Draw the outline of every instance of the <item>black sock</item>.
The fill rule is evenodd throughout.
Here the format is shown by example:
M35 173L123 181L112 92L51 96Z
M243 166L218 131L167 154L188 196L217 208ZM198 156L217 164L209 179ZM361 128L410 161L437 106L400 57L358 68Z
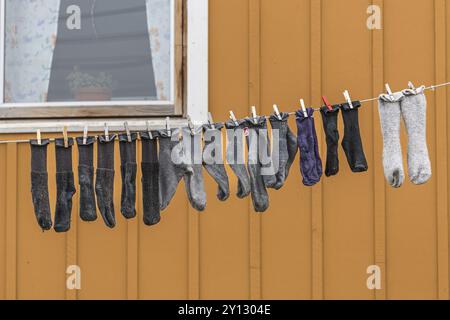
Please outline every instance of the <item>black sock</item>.
M114 206L114 154L115 140L116 136L112 135L107 140L105 136L100 136L98 142L98 155L96 175L96 183L95 187L97 198L97 205L105 223L110 228L114 228L116 224Z
M42 140L40 146L36 140L32 140L30 143L31 147L31 186L32 196L35 214L38 223L42 230L46 231L51 229L52 225L50 206L49 199L48 182L47 159L47 147L49 143L49 140Z
M342 110L345 128L345 132L344 137L342 143L347 159L352 171L357 173L360 172L364 172L368 170L368 166L366 158L363 150L363 146L360 133L359 122L359 118L358 109L361 105L360 101L356 101L351 103L353 104L353 109L351 109L348 103L342 104L341 107Z
M339 171L339 163L338 152L339 140L338 123L339 105L334 105L330 111L326 106L321 108L321 112L326 139L327 147L327 153L326 168L325 173L327 177L336 175Z
M86 222L91 222L97 219L94 185L94 177L93 150L95 141L95 137L87 137L85 145L83 139L85 138L81 137L76 139L78 147L79 158L78 171L80 198L80 219Z
M54 228L56 232L66 232L70 229L72 205L72 198L76 191L74 183L74 178L72 166L72 147L74 142L72 138L68 138L68 149L64 145L64 139L56 139L55 143L56 147L56 172L57 194L57 198L55 214L55 223Z
M136 175L137 171L136 154L136 146L137 134L133 133L131 136L131 142L128 141L128 134L119 134L120 148L121 170L122 183L121 204L121 211L123 216L127 219L133 219L136 215Z
M159 166L158 147L156 138L158 133L156 132L152 132L152 137L146 132L141 133L142 145L142 161L141 165L142 173L142 184L144 219L145 225L150 226L158 224L161 220L160 211L159 186Z

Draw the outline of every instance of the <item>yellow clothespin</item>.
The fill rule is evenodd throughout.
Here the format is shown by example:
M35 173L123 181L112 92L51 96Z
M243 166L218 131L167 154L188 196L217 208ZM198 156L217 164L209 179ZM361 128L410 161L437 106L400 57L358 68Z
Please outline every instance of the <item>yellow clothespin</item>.
M280 121L282 120L282 118L279 110L277 105L275 104L274 103L273 107L275 114Z
M84 128L83 137L83 145L86 145L87 144L88 132L88 128L87 124Z
M124 125L126 131L128 142L130 143L132 142L131 131L130 133L128 122L125 122Z
M41 130L39 129L37 129L37 142L40 147L42 145Z
M354 108L350 95L348 90L345 90L344 93L343 93L346 100L349 105L350 109L354 109Z
M308 118L308 115L306 107L304 100L305 99L300 99L300 104L305 118Z
M67 130L67 126L64 126L63 130L64 146L66 148L70 147L69 146L68 135Z

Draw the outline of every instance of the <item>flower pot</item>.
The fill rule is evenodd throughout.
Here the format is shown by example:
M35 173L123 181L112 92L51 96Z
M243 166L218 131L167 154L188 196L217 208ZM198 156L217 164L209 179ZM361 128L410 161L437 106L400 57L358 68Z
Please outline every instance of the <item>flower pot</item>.
M112 90L108 88L94 87L89 87L85 88L81 88L74 90L74 96L77 101L110 101L112 97Z

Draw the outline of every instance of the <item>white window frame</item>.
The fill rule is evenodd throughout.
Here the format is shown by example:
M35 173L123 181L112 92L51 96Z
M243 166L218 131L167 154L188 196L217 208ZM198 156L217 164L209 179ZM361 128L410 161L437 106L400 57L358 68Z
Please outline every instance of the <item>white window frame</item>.
M186 111L184 116L189 115L194 123L201 124L207 122L208 102L208 29L208 0L187 0L186 5L187 19L186 24L187 28L186 33L187 38L186 61L185 68L186 72L185 85L186 95L184 101ZM65 119L46 120L42 119L24 120L18 120L0 119L0 133L22 133L35 132L38 128L43 132L59 132L62 126L67 126L70 132L81 132L87 124L92 131L101 131L106 121L111 130L123 130L123 119L87 119ZM0 0L0 99L0 108L21 107L27 107L31 106L51 108L54 103L34 104L11 104L3 103L4 89L4 47L5 13L5 0ZM144 101L134 101L130 102L124 101L120 103L116 102L60 103L55 104L59 107L108 106L129 105L136 106L154 106L159 103ZM163 127L163 120L153 118L147 119L135 118L126 120L132 130L144 130L148 120L153 128ZM185 125L185 117L174 119L174 124ZM172 91L175 90L176 81L173 79ZM171 57L174 65L175 58ZM168 103L159 101L160 104Z

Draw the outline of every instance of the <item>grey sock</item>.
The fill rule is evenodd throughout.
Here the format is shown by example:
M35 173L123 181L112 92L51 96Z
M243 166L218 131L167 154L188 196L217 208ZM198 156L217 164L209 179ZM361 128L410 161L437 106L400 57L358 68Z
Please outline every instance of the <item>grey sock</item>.
M198 211L204 211L206 207L206 194L204 188L204 181L202 171L203 164L201 147L202 135L201 136L202 128L200 127L194 130L193 134L189 128L182 128L184 150L189 164L193 167L193 173L187 171L184 175L185 186L188 197L192 207Z
M96 204L94 186L94 177L93 150L95 141L95 137L87 137L85 145L83 137L80 137L75 140L77 140L79 159L78 170L80 197L80 208L79 206L80 217L83 221L90 222L97 220Z
M204 128L204 153L203 151L204 166L209 175L215 180L218 186L217 197L220 201L226 201L229 197L230 193L229 188L229 182L223 159L222 136L222 130L224 126L223 124L215 123L213 129L211 125L205 125Z
M71 222L72 198L76 191L74 183L74 178L72 166L72 148L74 141L70 137L68 143L68 148L65 148L63 139L56 139L55 143L56 149L56 175L57 195L57 199L55 211L55 221L54 230L59 233L62 232L67 232L70 228Z
M401 103L401 109L408 136L408 169L410 180L415 184L419 185L428 182L432 175L432 171L427 144L426 135L426 122L427 102L424 93L425 86L414 90L409 89L402 92L405 96Z
M227 122L225 125L227 129L227 161L238 180L238 187L237 196L242 199L247 197L251 192L249 175L247 169L245 165L244 157L243 136L243 130L246 126L246 120L241 120L236 123L232 121Z
M160 139L159 141L160 145L160 168L159 172L160 186L160 195L161 211L165 210L169 205L175 194L179 183L185 174L192 175L194 171L192 165L188 164L182 145L179 141L179 130L172 130L172 135L168 134L167 130L162 130L158 132Z
M378 102L378 106L384 142L383 161L385 177L388 182L392 187L397 188L401 187L404 181L404 174L402 152L400 137L401 114L400 101L404 98L403 94L400 92L393 95L380 95Z
M278 157L278 160L273 160L273 164L274 163L278 162L279 166L279 170L276 174L276 184L271 187L277 190L281 189L284 185L287 178L289 174L290 169L294 161L298 151L298 145L297 138L290 129L288 124L289 114L287 113L280 113L281 121L276 115L272 115L269 119L271 124L272 130L278 130L278 140L279 150L278 154L273 154L272 157Z
M131 142L128 141L128 134L119 134L120 148L121 170L122 185L121 200L121 214L127 219L133 219L136 215L136 176L137 172L136 153L136 146L137 134L133 133L131 136Z
M260 147L264 153L266 150L266 145L262 144L259 144L260 139L260 134L259 130L267 128L266 125L267 122L265 117L259 117L256 119L247 118L247 124L249 133L247 137L248 155L248 170L250 178L251 193L253 205L256 212L265 212L269 206L269 199L264 178L262 174L262 167L260 155Z
M40 145L35 139L30 142L31 150L31 189L34 208L36 218L39 225L42 229L44 231L50 230L52 226L51 213L50 209L48 185L47 156L47 148L49 144L49 140L42 140Z

